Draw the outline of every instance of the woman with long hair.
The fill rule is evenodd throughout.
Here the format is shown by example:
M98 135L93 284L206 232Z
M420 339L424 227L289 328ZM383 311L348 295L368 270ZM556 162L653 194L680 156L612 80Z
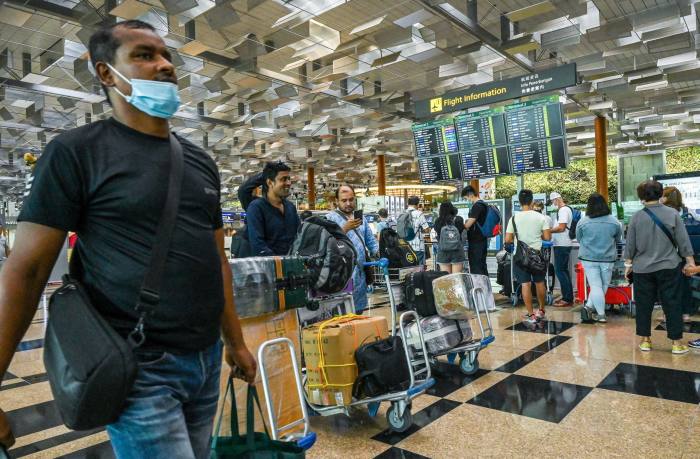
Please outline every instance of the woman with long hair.
M617 242L621 241L622 229L620 223L612 216L608 204L603 196L598 193L593 193L588 199L586 213L577 226L576 231L576 238L580 243L579 258L582 262L590 290L587 303L581 313L583 321L593 319L593 309L595 309L595 321L602 323L606 323L606 311L605 294L612 278L613 268L617 253Z
M441 203L439 210L439 215L435 223L434 228L437 236L438 246L438 251L437 260L441 271L445 271L449 273L455 273L462 272L463 265L466 258L461 238L461 229L454 224L457 216L457 208L449 201ZM444 240L449 237L451 240Z

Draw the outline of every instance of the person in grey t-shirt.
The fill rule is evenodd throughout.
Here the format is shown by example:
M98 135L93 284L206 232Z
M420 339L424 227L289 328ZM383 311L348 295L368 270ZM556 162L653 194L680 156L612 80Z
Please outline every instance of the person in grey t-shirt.
M636 333L641 337L640 350L651 351L651 321L655 300L660 297L667 322L667 336L673 341L672 354L686 354L689 348L681 342L683 332L682 313L682 297L677 286L681 281L678 266L684 257L688 268L695 266L692 247L679 213L672 209L659 203L663 190L662 186L658 181L649 180L641 183L637 188L638 197L643 201L645 208L632 216L628 229L625 256L626 275L633 272L634 292L634 299L636 303ZM667 230L662 230L661 225Z

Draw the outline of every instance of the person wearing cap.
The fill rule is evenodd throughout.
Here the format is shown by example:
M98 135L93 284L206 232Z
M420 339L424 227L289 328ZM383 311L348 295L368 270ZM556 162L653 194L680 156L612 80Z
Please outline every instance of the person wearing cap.
M569 263L573 242L569 236L569 232L573 219L573 213L571 209L565 202L560 193L556 192L552 192L549 197L551 204L557 208L557 216L551 230L552 236L554 257L555 275L559 281L562 295L560 299L555 302L553 306L560 307L567 307L573 305L573 287L571 277L569 271Z

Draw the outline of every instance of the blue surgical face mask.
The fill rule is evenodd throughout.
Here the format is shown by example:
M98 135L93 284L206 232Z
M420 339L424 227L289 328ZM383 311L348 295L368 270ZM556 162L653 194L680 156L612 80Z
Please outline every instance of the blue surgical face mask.
M173 83L149 80L135 79L130 80L126 78L108 63L107 65L112 71L131 86L131 95L124 95L115 85L114 90L128 102L141 111L153 117L166 118L171 118L178 109L180 105L180 100L177 85Z

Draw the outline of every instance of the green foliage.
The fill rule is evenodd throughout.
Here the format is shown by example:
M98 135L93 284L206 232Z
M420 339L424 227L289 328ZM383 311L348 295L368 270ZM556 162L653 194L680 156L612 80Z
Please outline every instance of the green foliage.
M585 203L589 195L596 191L595 174L595 163L593 159L572 161L566 170L526 174L524 184L525 188L531 189L535 193L544 193L548 194L553 191L560 192L566 201L573 204ZM516 192L516 178L512 176L496 178L496 192L498 198L507 198L513 196ZM617 194L617 161L611 160L608 164L608 185L609 195L614 201Z
M700 171L700 147L687 147L667 151L666 162L667 174Z

